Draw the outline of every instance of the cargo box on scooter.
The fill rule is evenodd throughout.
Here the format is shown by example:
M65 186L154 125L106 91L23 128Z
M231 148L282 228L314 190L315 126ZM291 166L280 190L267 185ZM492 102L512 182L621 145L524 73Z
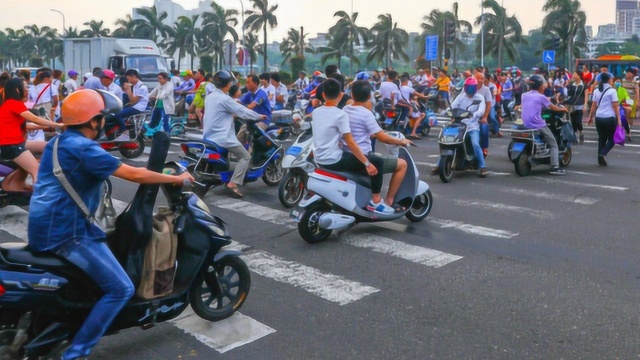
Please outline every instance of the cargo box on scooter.
M293 118L293 112L289 110L276 110L272 112L272 120L274 124L281 125L285 125L294 123Z

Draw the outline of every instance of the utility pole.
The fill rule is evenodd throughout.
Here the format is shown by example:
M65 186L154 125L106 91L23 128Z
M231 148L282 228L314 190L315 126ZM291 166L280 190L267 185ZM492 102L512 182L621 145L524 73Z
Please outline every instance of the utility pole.
M484 7L481 1L481 65L484 69Z

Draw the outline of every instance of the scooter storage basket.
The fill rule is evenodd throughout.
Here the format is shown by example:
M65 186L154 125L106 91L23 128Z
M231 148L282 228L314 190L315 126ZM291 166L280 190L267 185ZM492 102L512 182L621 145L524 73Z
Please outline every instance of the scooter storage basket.
M167 208L160 207L153 220L153 234L151 240L146 248L140 284L137 291L137 296L143 299L151 299L169 294L173 291L173 284L175 276L178 236L173 231L174 214Z

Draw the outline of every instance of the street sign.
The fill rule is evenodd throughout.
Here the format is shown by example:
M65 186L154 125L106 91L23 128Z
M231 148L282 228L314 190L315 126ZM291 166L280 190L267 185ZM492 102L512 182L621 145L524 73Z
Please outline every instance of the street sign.
M430 61L436 61L438 57L438 36L436 35L427 35L425 41L425 60Z
M550 64L555 62L555 51L553 50L546 50L544 51L543 52L543 63Z

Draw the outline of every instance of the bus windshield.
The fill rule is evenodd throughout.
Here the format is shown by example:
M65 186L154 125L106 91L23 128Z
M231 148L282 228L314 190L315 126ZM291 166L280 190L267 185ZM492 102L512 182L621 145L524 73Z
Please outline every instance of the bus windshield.
M126 56L126 69L136 69L141 76L148 75L152 75L157 76L158 73L163 72L167 72L169 71L167 63L164 58L159 56L140 55L138 56Z

